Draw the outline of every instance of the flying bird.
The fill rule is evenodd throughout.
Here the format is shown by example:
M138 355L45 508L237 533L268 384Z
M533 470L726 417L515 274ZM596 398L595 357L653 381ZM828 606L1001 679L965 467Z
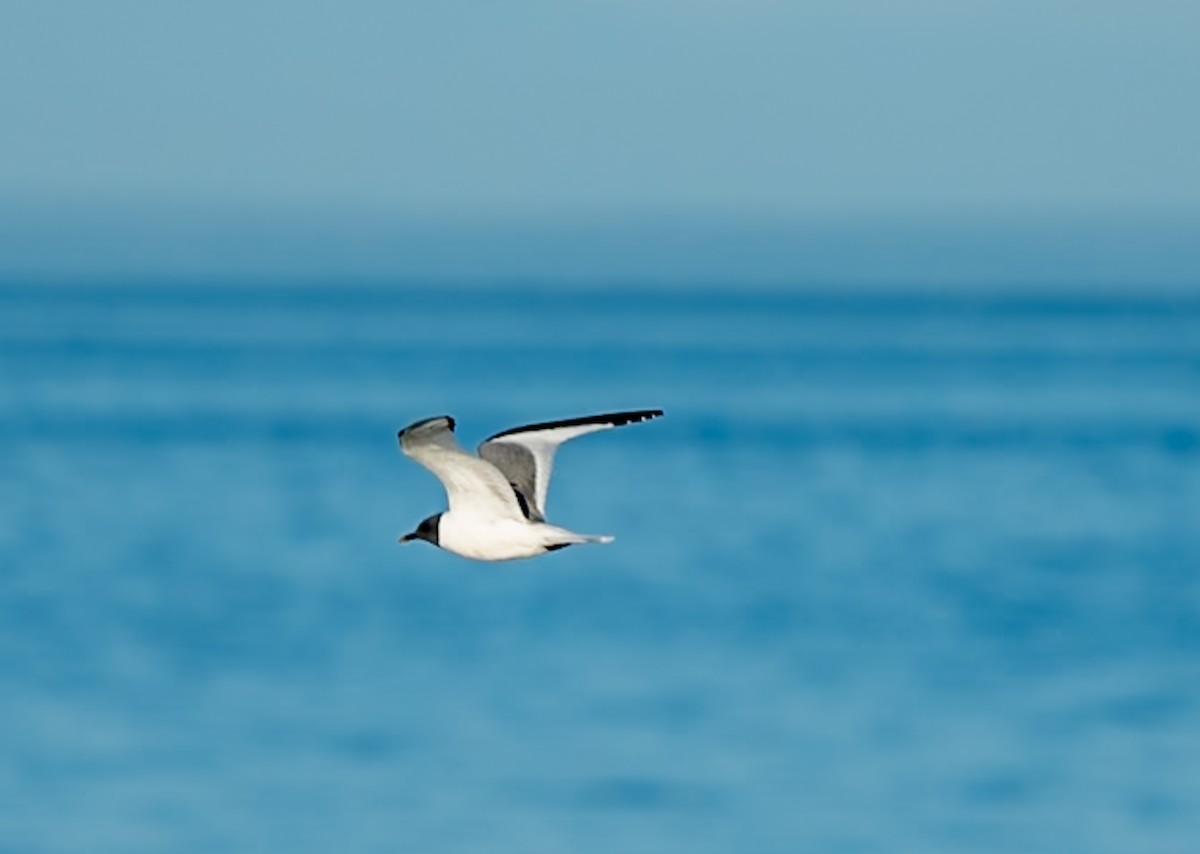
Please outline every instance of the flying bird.
M487 562L533 557L576 544L613 542L612 536L578 534L545 521L546 498L556 450L563 442L593 432L661 417L662 410L637 410L532 424L501 431L480 443L477 457L461 449L454 436L455 420L449 416L438 416L415 422L397 433L401 452L432 472L442 483L448 496L448 509L424 519L413 532L400 537L400 542L424 540L463 557Z

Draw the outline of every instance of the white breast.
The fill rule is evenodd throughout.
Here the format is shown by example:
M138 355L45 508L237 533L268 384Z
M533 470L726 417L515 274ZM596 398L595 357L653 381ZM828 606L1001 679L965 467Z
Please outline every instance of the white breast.
M530 557L543 553L547 545L546 526L513 519L462 515L448 511L440 520L438 533L439 545L445 549L461 556L477 560L498 561Z

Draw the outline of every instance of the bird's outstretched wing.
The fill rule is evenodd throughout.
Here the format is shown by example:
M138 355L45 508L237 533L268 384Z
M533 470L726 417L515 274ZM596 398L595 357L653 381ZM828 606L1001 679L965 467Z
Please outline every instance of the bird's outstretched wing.
M556 449L565 441L590 433L628 424L649 420L663 415L662 410L640 410L606 414L526 425L501 432L485 440L478 448L480 457L492 464L507 478L513 489L522 495L528 505L530 519L537 521L544 520L547 493Z
M478 515L487 518L524 518L516 497L506 477L491 463L467 453L458 444L453 433L455 422L450 416L440 416L419 421L398 432L398 438L401 451L434 474L445 487L450 510L458 516Z

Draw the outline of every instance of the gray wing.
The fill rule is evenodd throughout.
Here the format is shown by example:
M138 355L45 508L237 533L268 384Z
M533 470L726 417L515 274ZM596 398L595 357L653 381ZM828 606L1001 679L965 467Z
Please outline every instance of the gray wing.
M455 421L447 415L420 420L398 432L398 441L402 452L433 473L445 487L450 511L460 515L474 515L489 518L524 518L516 497L504 474L491 463L467 453L458 444L453 433Z
M488 440L481 444L478 450L480 457L489 462L505 476L521 507L531 521L545 521L542 507L545 499L538 501L537 494L538 459L530 448L520 443Z
M479 447L479 455L500 471L528 506L530 519L544 520L547 494L555 454L559 445L570 439L601 430L652 419L663 415L662 410L639 410L599 415L526 425L501 432L485 440Z

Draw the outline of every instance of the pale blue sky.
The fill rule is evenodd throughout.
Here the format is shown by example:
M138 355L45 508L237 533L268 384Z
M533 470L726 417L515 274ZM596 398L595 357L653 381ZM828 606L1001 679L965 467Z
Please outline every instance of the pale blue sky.
M297 2L286 0L238 2L14 1L0 10L0 191L7 199L389 210L413 214L530 215L648 211L785 216L933 213L1195 213L1200 207L1200 4L1193 0L959 0L729 0L515 0L507 3Z

